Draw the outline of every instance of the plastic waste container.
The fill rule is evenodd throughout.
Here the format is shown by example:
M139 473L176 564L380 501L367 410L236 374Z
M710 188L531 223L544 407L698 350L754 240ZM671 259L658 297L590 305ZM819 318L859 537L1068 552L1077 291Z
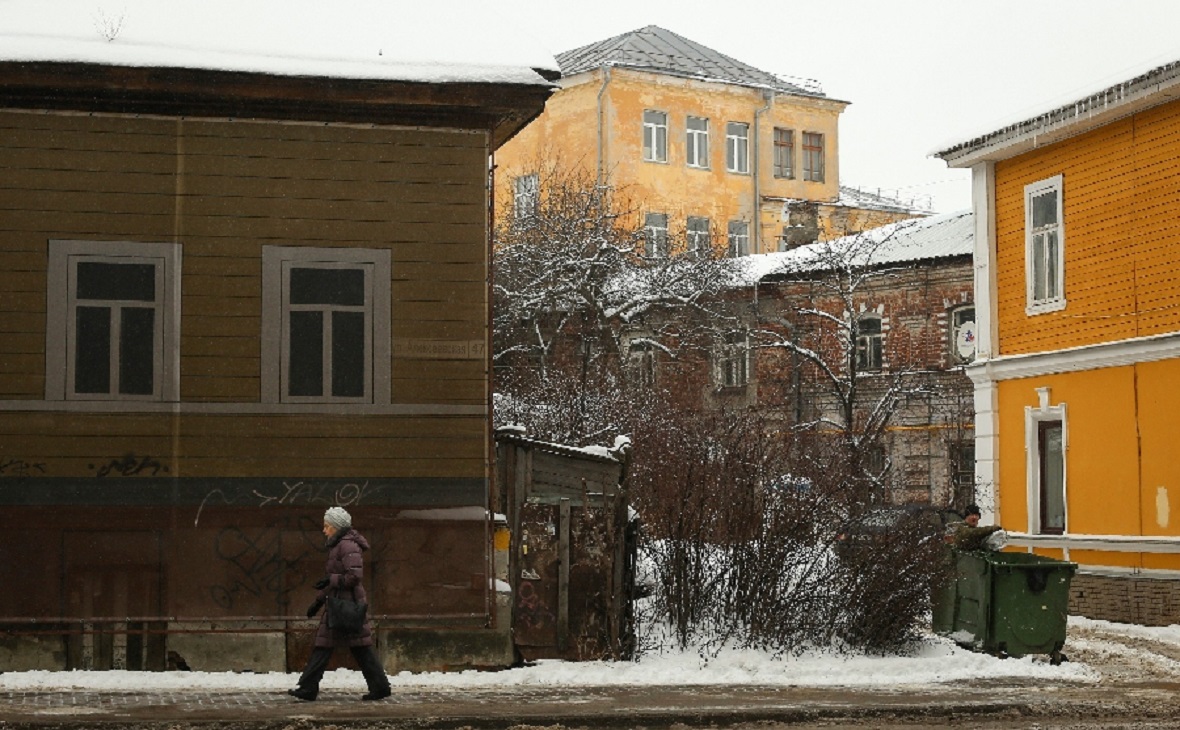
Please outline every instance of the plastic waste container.
M1061 651L1065 641L1070 583L1077 564L1027 553L980 551L954 551L954 574L948 584L935 594L933 604L933 631L948 637L965 647L1002 656L1020 657L1030 654L1049 654L1052 664L1059 664L1065 658Z

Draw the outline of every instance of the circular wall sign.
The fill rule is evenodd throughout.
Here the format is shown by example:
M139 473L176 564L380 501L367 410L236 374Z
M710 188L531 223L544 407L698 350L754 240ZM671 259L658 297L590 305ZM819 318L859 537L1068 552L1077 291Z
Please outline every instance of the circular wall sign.
M976 350L976 324L970 320L961 324L956 332L955 341L956 351L961 359L966 360L970 360L974 358Z

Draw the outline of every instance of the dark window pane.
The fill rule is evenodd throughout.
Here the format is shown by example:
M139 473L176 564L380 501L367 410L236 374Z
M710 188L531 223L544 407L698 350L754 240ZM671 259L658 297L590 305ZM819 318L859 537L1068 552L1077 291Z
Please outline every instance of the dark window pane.
M359 269L293 268L290 272L290 304L330 304L350 306L364 306L364 298L365 270Z
M295 311L290 313L288 392L292 396L323 396L323 313L316 311L309 312Z
M362 312L341 312L332 313L332 395L338 397L360 397L364 395L364 386L365 316Z
M1041 471L1041 488L1042 532L1060 534L1064 531L1065 524L1063 439L1061 422L1041 422L1040 427Z
M155 264L125 264L101 262L79 262L77 266L77 295L78 299L155 301Z
M110 351L111 309L104 307L78 307L76 317L75 360L75 375L74 392L79 393L110 393Z
M154 310L147 308L123 308L121 314L121 324L119 392L123 394L142 395L149 395L153 393L154 372Z
M1056 190L1050 190L1033 197L1033 225L1034 229L1057 223L1057 194Z

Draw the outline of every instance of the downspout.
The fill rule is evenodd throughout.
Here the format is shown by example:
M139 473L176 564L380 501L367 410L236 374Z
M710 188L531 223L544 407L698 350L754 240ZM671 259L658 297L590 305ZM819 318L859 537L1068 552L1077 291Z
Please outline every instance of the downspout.
M759 120L761 116L771 108L774 96L773 90L763 91L763 97L766 103L761 109L756 110L754 118L752 161L753 189L753 222L755 230L754 243L754 250L749 253L763 253L763 241L761 219L760 172L760 127Z
M603 81L597 96L597 183L600 188L604 182L605 153L606 139L605 140L604 107L603 98L611 79L611 67L605 64L602 68L603 74Z

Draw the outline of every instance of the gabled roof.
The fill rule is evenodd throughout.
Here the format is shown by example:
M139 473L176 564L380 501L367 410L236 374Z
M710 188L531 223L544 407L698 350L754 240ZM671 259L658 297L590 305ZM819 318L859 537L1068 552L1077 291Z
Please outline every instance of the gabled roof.
M557 60L563 75L567 77L604 66L624 67L703 80L717 81L751 87L766 88L785 93L817 97L825 96L818 82L805 79L787 80L744 63L658 26L649 26L558 54Z

